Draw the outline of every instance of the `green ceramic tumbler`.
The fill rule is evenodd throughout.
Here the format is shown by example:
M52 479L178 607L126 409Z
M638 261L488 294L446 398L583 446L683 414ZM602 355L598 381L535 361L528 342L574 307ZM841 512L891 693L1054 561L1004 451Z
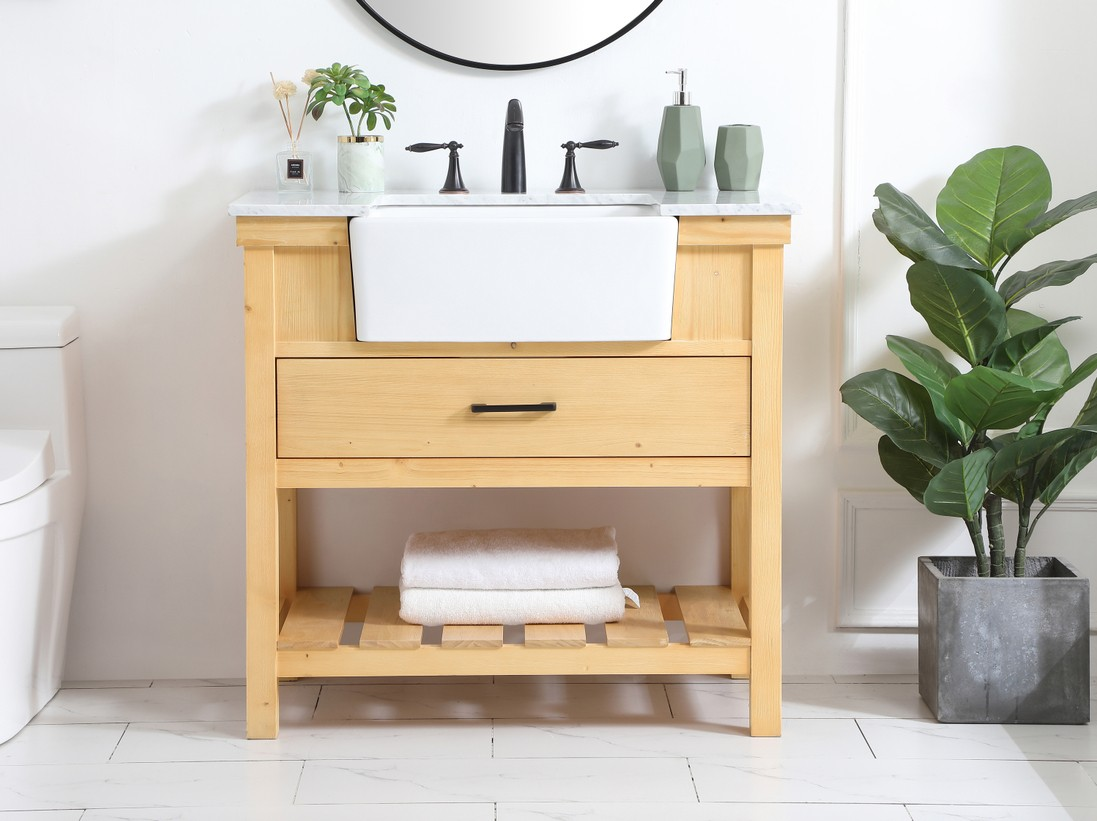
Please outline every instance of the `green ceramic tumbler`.
M745 124L719 125L714 162L714 166L719 190L729 191L754 191L758 189L763 157L763 146L760 126Z

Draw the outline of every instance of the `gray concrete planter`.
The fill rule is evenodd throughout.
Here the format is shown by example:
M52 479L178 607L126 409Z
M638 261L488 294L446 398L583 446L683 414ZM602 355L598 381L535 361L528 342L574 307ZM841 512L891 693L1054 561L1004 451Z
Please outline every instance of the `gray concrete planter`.
M1079 577L1069 565L1050 557L1030 557L1026 565L1027 578L978 579L973 558L920 557L918 568L919 635L919 693L940 722L957 723L1084 724L1090 719L1089 612L1089 579Z

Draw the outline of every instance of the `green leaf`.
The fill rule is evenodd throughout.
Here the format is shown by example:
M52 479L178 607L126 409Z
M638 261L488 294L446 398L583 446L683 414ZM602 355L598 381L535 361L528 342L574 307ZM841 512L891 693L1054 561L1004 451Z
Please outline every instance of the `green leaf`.
M997 453L990 467L988 481L991 487L1005 481L1020 482L1025 485L1030 485L1038 461L1072 435L1069 429L1061 429L1024 438L1014 438L1003 445ZM1030 498L1036 498L1034 493Z
M1018 272L1007 278L998 289L1008 307L1023 297L1043 288L1068 284L1085 272L1097 261L1097 253L1081 259L1065 261L1061 260L1050 262L1028 271Z
M1044 162L1036 152L1020 146L987 149L959 166L949 178L937 199L937 219L945 235L985 268L992 270L1004 256L1011 255L1028 240L1028 225L1043 215L1050 201L1052 190L1050 176Z
M945 402L950 409L978 431L1013 428L1024 423L1046 403L1059 397L1058 386L1010 373L978 365L971 371L952 380L945 391Z
M375 112L371 111L367 117L367 129L371 131L376 127L377 120L377 116Z
M944 392L948 383L959 374L959 370L947 360L941 352L930 346L912 339L890 334L886 339L888 348L896 355L907 369L930 394L936 416L955 436L965 447L969 444L973 435L973 429L949 410L944 402Z
M940 471L937 467L915 455L899 448L888 436L883 435L878 442L878 452L881 464L887 474L921 503L928 483Z
M1095 382L1083 406L1074 422L1074 426L1078 427L1083 426L1097 426L1097 382Z
M1053 334L1047 337L1027 354L1011 371L1029 378L1054 384L1061 385L1071 372L1070 357L1058 336ZM1036 315L1011 307L1007 312L1007 324L1010 335L1017 335L1046 324L1046 320Z
M983 360L1007 332L1005 303L988 281L977 273L970 270L942 265L927 260L913 264L908 271L907 278L912 306L922 315L934 336L973 365Z
M326 102L320 102L319 104L313 107L311 111L311 115L314 120L319 120L323 112Z
M928 483L923 501L929 511L938 515L957 517L967 520L974 520L982 506L988 488L988 466L994 457L994 450L983 448L949 463Z
M1066 487L1078 473L1097 458L1097 433L1090 431L1079 431L1077 436L1063 443L1042 466L1037 480L1042 485L1038 490L1038 497L1045 506L1053 504Z
M999 344L989 356L988 366L1001 370L1013 371L1022 360L1060 326L1068 322L1080 319L1078 315L1039 325L1008 337Z
M914 454L936 466L943 466L950 458L950 435L934 414L932 401L926 389L909 378L885 369L860 374L846 381L841 387L842 401L864 419L890 438L901 449Z
M913 199L887 182L877 187L874 194L879 199L879 206L873 213L873 222L878 229L900 253L915 262L926 259L945 265L966 268L975 267L976 263L961 249L949 240L941 230Z
M1065 201L1033 221L1027 228L1027 233L1032 237L1036 236L1065 220L1080 213L1097 208L1097 191L1095 191L1074 199Z

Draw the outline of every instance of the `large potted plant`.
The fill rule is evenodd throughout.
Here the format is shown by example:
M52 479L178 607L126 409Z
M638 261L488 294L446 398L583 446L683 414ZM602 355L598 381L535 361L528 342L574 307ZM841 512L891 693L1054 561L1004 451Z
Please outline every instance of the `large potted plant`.
M924 319L929 331L947 350L902 336L887 336L887 345L913 378L884 368L859 374L841 385L842 401L883 433L877 447L885 472L933 513L962 520L974 548L971 558L919 558L919 675L921 695L940 720L970 722L1083 723L1089 720L1089 584L1061 561L1026 555L1037 524L1069 483L1097 454L1097 384L1069 426L1051 429L1047 418L1062 397L1097 371L1097 353L1074 367L1057 331L1078 316L1048 320L1018 308L1019 301L1042 288L1067 285L1097 262L1097 256L1053 261L1007 275L1012 259L1030 240L1072 216L1097 207L1097 191L1049 208L1053 187L1043 160L1029 148L1013 146L986 150L956 168L937 197L936 224L914 200L888 183L878 186L874 224L911 263L906 276L912 306ZM1015 505L1017 523L1008 558L1002 500Z
M389 130L396 113L394 97L387 92L384 84L374 84L359 67L336 62L329 67L317 69L305 75L310 83L311 98L306 109L317 121L329 104L343 109L351 134L338 137L337 173L340 192L384 192L384 165L383 136L369 133L381 122Z

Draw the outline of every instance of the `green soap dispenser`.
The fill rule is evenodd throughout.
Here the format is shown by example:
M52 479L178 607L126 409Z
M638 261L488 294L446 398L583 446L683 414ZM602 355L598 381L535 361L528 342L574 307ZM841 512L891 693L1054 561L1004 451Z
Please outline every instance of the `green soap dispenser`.
M690 104L689 94L686 90L686 68L665 72L679 75L679 85L674 104L664 108L656 156L660 174L665 187L669 191L694 191L706 163L700 107Z

